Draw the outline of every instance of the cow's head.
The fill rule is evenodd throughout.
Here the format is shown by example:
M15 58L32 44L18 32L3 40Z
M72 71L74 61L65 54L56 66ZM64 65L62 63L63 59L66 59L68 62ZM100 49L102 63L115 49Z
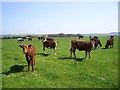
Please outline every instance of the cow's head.
M23 53L26 53L24 54L28 53L28 49L29 45L25 44L23 45L19 45L19 47L23 49Z

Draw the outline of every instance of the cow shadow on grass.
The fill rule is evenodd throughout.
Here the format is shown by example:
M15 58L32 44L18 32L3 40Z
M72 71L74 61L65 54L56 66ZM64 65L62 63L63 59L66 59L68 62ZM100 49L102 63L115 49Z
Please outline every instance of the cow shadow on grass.
M47 56L51 55L50 54L38 53L36 53L38 55Z
M107 48L101 48L104 49L109 49Z
M81 62L86 58L73 58L67 57L63 57L61 58L57 58L63 60L74 59L76 61L80 61Z
M23 65L15 65L11 66L9 71L5 72L2 72L3 75L4 73L7 77L10 73L15 73L22 72L23 71L25 66Z

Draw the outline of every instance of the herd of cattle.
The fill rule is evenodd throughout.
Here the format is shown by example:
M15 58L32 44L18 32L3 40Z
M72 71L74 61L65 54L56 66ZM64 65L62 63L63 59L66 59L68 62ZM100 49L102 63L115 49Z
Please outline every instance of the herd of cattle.
M100 39L96 36L95 35L92 39L90 35L89 39L90 37L90 41L81 40L71 40L70 55L71 58L72 56L72 52L74 56L76 59L76 57L75 53L76 49L80 51L82 50L85 51L85 59L87 58L87 54L89 54L89 59L90 57L90 53L92 49L92 48L96 49L102 46ZM30 71L30 63L32 66L32 71L34 71L35 63L36 52L36 48L32 45L25 44L23 45L19 45L19 48L20 46L23 50L24 55L25 53L26 60L28 64L28 71ZM56 56L56 48L58 41L55 40L51 38L38 37L38 40L42 40L43 46L43 53L45 52L45 48L55 49L54 50ZM113 48L114 42L114 36L110 36L110 37L106 42L105 48L108 48L110 45L110 48ZM18 38L18 42L24 41L24 39L20 38ZM31 37L27 38L29 42L30 39L32 42L32 38ZM80 37L78 38L80 39Z

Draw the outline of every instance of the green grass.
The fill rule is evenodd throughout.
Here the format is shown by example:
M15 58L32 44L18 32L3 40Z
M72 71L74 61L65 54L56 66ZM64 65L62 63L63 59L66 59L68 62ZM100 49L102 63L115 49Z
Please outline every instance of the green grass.
M118 37L115 37L115 41L114 48L108 49L103 49L107 39L108 39L108 36L103 36L99 37L103 45L101 49L99 50L92 50L91 55L91 59L85 59L81 60L81 58L84 58L86 52L82 51L78 51L77 49L76 53L77 59L69 59L70 53L69 51L70 47L70 41L74 39L78 39L78 37L69 37L64 38L60 37L58 38L54 38L59 41L57 48L56 53L57 51L57 55L54 55L53 49L51 53L50 54L51 49L46 49L46 53L51 55L45 56L41 55L42 52L43 54L42 47L42 42L34 38L32 42L27 40L23 43L31 44L35 46L37 50L36 61L35 72L26 72L27 68L27 63L21 48L19 48L19 44L24 44L22 43L18 43L17 40L13 39L9 40L3 40L2 43L2 75L2 88L117 88L118 86ZM89 38L85 36L84 40L89 40Z

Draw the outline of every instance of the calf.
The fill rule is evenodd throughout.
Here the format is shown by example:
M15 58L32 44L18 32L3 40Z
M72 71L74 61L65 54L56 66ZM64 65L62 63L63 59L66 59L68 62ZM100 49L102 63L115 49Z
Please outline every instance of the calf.
M77 48L79 51L83 51L84 49L85 53L85 60L87 56L87 51L89 53L89 57L90 59L90 54L92 47L92 43L88 41L76 40L71 40L71 44L70 53L70 57L72 57L72 53L73 53L75 58L76 58L75 52Z
M112 37L113 38L110 37L107 41L105 47L106 48L108 48L110 45L110 48L113 48L114 42L114 38Z
M32 66L32 71L34 71L35 62L36 50L34 46L33 45L29 45L25 44L23 45L19 45L19 48L20 46L23 50L24 55L25 53L26 60L28 64L28 71L30 71L30 63Z
M43 54L45 52L45 48L55 49L54 50L55 56L56 54L56 48L58 41L54 41L44 40L43 42L42 40L43 46Z

